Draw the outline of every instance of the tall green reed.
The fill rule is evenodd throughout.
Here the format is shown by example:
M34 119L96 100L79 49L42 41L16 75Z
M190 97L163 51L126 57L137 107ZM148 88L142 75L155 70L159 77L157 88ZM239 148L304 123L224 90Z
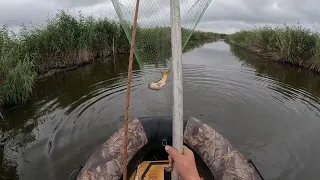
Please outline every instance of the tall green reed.
M263 55L268 55L273 54L273 57L277 57L281 61L299 65L315 70L320 71L319 66L320 38L318 33L312 32L308 29L298 26L289 26L286 25L273 28L269 26L247 30L243 30L230 35L230 40L234 43L242 46L250 50L258 52Z
M86 18L81 14L74 16L65 11L61 11L53 19L49 19L41 26L33 27L30 29L22 26L21 31L18 35L10 33L9 29L4 27L0 31L0 104L14 104L26 102L30 96L37 75L40 75L56 69L75 67L89 62L101 57L109 56L114 53L129 53L129 45L126 34L118 22L106 18L102 19L96 19L90 16ZM141 39L145 39L145 44L142 44L143 51L147 51L151 54L158 49L170 52L170 39L163 39L157 43L151 39L160 39L156 36L162 33L164 37L171 37L166 34L171 32L162 28L138 28L138 33L141 37ZM216 34L197 31L191 36L190 41L196 41L216 37ZM165 48L159 48L160 46Z
M24 47L17 37L10 37L8 28L2 28L0 35L0 68L0 101L4 104L13 104L21 102L25 102L28 98L32 90L32 87L34 82L35 74L32 68L33 65L29 55L25 53Z

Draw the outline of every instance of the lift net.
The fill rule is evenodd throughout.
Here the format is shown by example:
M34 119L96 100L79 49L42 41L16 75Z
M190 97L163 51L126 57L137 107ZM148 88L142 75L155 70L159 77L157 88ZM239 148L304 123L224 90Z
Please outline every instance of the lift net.
M171 47L171 29L170 6L170 0L140 0L139 5L134 50L134 54L133 85L131 96L131 101L133 104L130 108L130 117L153 116L166 116L170 114L172 105L172 73L170 73L166 85L158 91L150 90L149 83L158 82L162 75L159 71L164 72L168 71L172 68ZM182 46L182 50L188 50L198 45L196 41L202 39L203 35L208 34L194 31L205 11L212 0L180 0L180 6ZM121 25L129 42L131 42L137 0L112 0L113 4ZM136 66L138 62L139 67Z
M138 61L140 68L156 63L164 65L167 69L171 69L171 40L170 0L140 0L138 12L137 29L136 36L135 49L134 51L136 60ZM181 28L182 26L182 46L184 50L187 46L187 43L199 22L205 11L212 0L180 0ZM131 42L131 37L133 26L136 6L137 0L112 0L116 12L120 21L121 25L124 30L129 42Z

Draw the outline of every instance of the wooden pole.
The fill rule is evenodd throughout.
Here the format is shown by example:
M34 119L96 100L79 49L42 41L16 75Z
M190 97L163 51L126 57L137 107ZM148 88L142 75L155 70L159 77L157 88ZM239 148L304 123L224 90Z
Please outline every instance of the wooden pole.
M180 10L180 4L179 0L170 0L171 30L171 35L172 57L173 81L173 128L173 146L180 152L182 152L183 146L183 93L182 70L182 50L181 33ZM175 170L172 176L172 180L178 180L178 176Z
M136 34L137 22L138 16L139 4L140 0L136 0L136 5L134 19L132 34L130 48L129 62L128 71L128 81L127 85L126 102L125 115L124 134L124 147L123 166L123 180L127 180L128 178L127 179L128 173L127 175L128 156L128 134L129 114L130 99L131 89L131 84L132 70L134 54L134 50Z

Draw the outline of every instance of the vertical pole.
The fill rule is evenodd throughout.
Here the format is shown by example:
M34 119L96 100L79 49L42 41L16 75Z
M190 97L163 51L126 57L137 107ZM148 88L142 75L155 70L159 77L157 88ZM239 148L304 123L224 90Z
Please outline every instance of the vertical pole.
M173 146L180 152L182 152L183 144L183 93L182 70L182 50L181 33L180 10L180 4L179 0L170 0L171 24L171 35L172 57L173 81L173 130L172 128L173 136ZM172 176L172 180L178 180L178 176L175 170Z
M127 175L128 156L128 134L129 114L130 99L131 89L131 83L132 71L134 54L134 50L136 34L137 22L138 16L139 4L140 0L136 0L136 5L134 19L132 34L130 48L129 62L128 69L128 81L127 85L126 102L125 115L124 134L124 143L123 162L123 180L127 180L128 178L127 179L128 173Z

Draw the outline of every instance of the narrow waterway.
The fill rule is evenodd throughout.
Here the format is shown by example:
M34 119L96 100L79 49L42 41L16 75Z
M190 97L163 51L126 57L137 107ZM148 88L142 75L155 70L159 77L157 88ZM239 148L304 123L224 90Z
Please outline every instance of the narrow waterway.
M230 46L223 42L208 43L201 47L183 54L184 104L184 117L195 116L212 127L223 135L248 158L252 159L265 178L274 180L301 179L315 180L319 179L320 153L320 77L306 70L267 62ZM128 56L118 56L71 71L54 75L46 78L37 83L31 100L26 104L9 109L4 113L5 121L1 121L0 128L0 159L2 163L0 170L0 179L19 179L23 180L38 179L47 179L58 180L67 179L71 172L83 165L98 146L123 125ZM150 116L166 116L171 115L172 91L172 79L161 91L152 91L148 89L147 84L160 78L159 70L165 69L163 64L153 62L141 68L134 63L131 109L131 117Z

